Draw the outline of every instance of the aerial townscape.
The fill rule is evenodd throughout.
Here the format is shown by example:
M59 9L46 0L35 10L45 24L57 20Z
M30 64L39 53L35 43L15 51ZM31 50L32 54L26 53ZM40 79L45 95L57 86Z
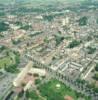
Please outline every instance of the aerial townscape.
M0 100L98 100L98 0L0 0Z

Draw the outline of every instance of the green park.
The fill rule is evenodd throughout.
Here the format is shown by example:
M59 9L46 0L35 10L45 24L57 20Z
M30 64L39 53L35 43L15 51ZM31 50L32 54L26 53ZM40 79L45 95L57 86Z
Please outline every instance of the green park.
M4 69L8 72L15 73L13 72L18 72L17 66L19 62L19 54L15 52L10 51L6 51L5 55L4 56L0 58L0 69Z

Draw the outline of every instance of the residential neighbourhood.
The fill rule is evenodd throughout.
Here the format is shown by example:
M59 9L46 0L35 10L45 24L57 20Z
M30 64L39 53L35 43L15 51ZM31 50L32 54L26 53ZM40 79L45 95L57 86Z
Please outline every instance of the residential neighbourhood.
M29 1L23 0L5 0L5 2L2 0L0 2L0 100L98 100L98 12L98 1L96 0L44 0L27 0Z

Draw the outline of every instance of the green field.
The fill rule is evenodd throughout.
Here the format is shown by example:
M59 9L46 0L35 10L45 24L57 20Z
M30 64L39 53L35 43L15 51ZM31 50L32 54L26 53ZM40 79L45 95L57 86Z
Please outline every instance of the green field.
M39 87L40 92L43 97L47 98L47 100L64 100L65 95L66 96L69 96L73 98L73 100L78 100L79 98L83 98L83 100L90 100L90 98L86 97L85 96L81 94L76 92L70 88L66 86L60 82L56 80L52 80L48 82L49 83L44 84ZM59 87L56 86L59 85Z
M0 68L4 67L6 65L10 65L14 62L9 58L11 57L6 57L2 59L0 59Z
M16 52L8 51L4 54L6 55L2 58L0 58L0 68L4 68L5 71L12 73L18 73L19 71L19 69L17 67L19 63L20 59L20 57L18 53Z
M43 100L43 98L39 96L36 92L37 91L29 91L31 92L27 91L26 94L26 98L27 96L28 100ZM20 100L20 98L18 99Z
M0 59L0 68L2 68L6 66L10 66L9 65L15 64L15 55L12 53L11 52L9 56L6 56Z

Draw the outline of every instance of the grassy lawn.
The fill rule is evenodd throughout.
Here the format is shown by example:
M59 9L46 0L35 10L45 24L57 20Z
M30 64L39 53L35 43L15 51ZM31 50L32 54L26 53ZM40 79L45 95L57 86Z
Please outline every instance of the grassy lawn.
M14 62L9 58L11 57L5 57L1 59L0 60L0 68L2 68L6 65L10 65Z
M27 90L26 94L26 98L27 96L28 100L42 100L44 99L40 97L36 92L37 91L30 91L28 92Z
M17 67L19 63L19 59L20 61L19 57L20 58L18 53L17 52L7 51L6 56L0 59L0 68L4 68L5 70L6 71L12 73L18 73L19 71L19 69Z
M15 55L12 53L10 53L10 56L6 56L6 57L0 59L0 68L2 68L6 65L7 66L14 64L15 64Z
M81 97L86 99L83 100L89 100L91 99L83 96L83 95L76 92L71 89L60 82L56 80L52 80L47 83L40 86L39 89L42 96L47 98L47 100L64 100L64 97L66 96L70 96L74 99L72 100L79 100L77 99Z

